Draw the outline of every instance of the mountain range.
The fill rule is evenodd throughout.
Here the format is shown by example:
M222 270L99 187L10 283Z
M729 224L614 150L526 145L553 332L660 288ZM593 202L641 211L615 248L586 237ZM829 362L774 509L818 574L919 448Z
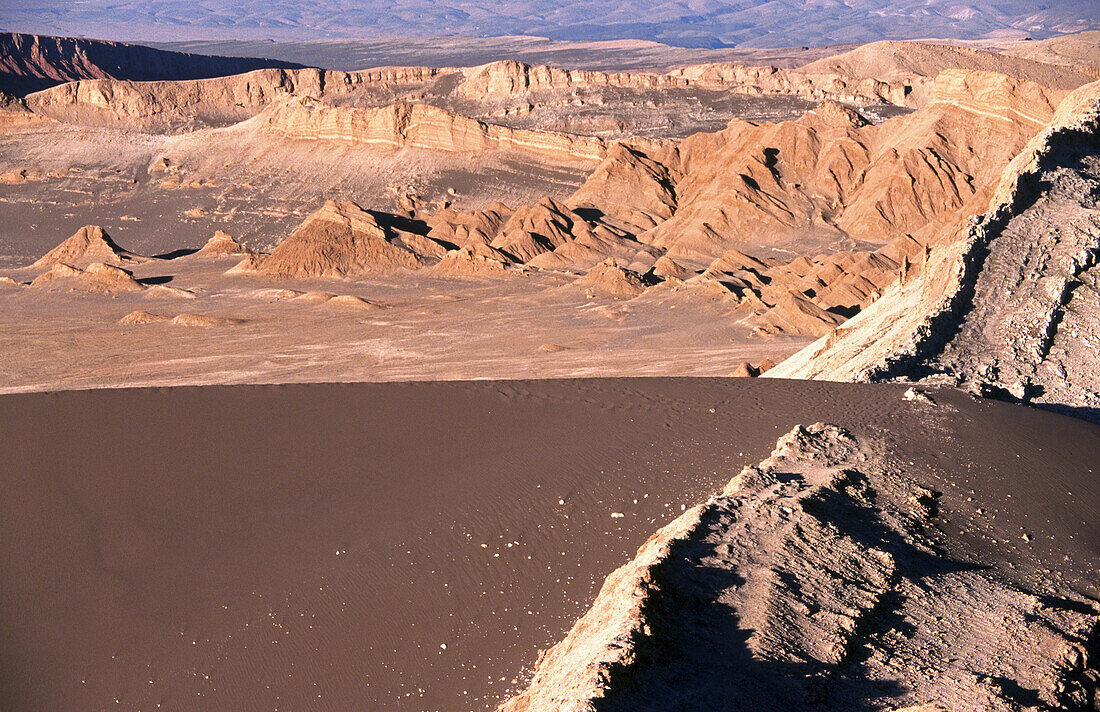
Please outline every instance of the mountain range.
M177 39L305 39L367 37L404 37L538 35L557 40L654 40L682 47L774 47L865 42L883 39L1035 37L1100 28L1100 6L1092 0L1005 0L997 3L986 0L823 0L807 3L784 0L603 1L493 0L414 0L398 4L369 0L300 1L152 0L90 0L78 3L61 0L42 0L29 6L6 0L0 4L0 29L58 35L106 37L125 40L166 41Z

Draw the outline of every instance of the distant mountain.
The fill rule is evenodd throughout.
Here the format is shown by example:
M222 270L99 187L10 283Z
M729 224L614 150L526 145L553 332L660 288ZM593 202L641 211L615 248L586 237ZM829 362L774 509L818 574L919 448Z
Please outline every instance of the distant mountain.
M109 78L133 80L175 80L208 78L231 75L263 68L301 68L297 64L267 59L218 57L174 52L115 42L8 33L0 33L0 91L20 96L66 82L80 79Z
M376 0L177 0L40 0L25 6L0 8L0 24L10 29L67 35L95 35L151 41L266 38L286 40L337 38L537 35L562 40L648 39L683 47L747 46L752 47L814 46L891 39L1023 36L1043 37L1100 28L1100 4L1095 0L825 0L810 3L799 0L455 0L407 0L401 4Z

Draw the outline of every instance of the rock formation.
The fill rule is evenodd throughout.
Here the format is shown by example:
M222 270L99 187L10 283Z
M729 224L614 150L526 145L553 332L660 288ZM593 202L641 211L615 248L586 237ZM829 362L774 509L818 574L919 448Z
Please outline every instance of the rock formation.
M582 287L590 297L600 296L621 299L627 299L635 297L642 293L646 286L641 276L637 273L623 267L611 258L590 269L587 273L573 282L575 286Z
M810 74L832 73L858 80L878 79L894 83L908 81L913 87L914 99L921 100L920 94L927 90L929 81L945 70L982 71L999 73L1015 79L1035 82L1065 92L1100 78L1100 74L1090 71L1087 67L1051 64L1004 54L963 47L930 43L897 41L880 41L862 45L848 52L815 61L802 67L797 71Z
M62 83L85 79L111 79L140 81L161 80L184 80L228 76L265 68L296 68L300 65L275 60L243 57L221 57L166 51L143 46L116 42L12 33L0 33L0 91L21 95Z
M135 261L139 257L115 244L110 237L100 226L88 225L81 228L75 233L31 265L31 269L47 268L59 263L80 267L96 262L118 265Z
M638 72L624 73L562 69L545 66L532 66L518 61L500 61L464 70L464 79L456 91L467 98L500 95L515 96L546 91L606 86L639 89L683 88L692 87L719 88L745 94L798 96L819 101L827 99L865 103L885 102L904 106L911 89L904 81L894 84L863 77L853 79L838 72L791 70L767 66L750 66L727 63L714 63L690 66L662 74Z
M941 555L922 522L936 517L935 492L920 485L920 465L897 473L877 443L859 440L837 426L798 426L779 440L771 457L738 473L718 495L688 511L653 535L631 561L608 576L592 606L559 643L540 656L528 687L499 707L500 712L560 712L689 709L780 710L827 703L831 709L855 707L937 709L940 701L953 710L1008 709L1015 705L1014 689L1034 691L1037 709L1085 709L1098 673L1094 662L1068 666L1064 660L1084 650L1100 621L1094 606L1052 607L1038 605L1039 594L1018 590L984 568L929 565ZM958 642L977 626L983 631L979 641ZM990 670L1003 679L973 672Z
M469 247L463 247L447 252L443 257L431 270L435 274L460 277L464 276L483 277L498 276L506 274L508 270L507 258L502 254L500 258L495 257L490 254L476 252Z
M678 206L673 216L639 237L644 241L666 250L672 259L713 259L732 244L780 244L816 236L819 241L836 241L849 236L881 244L900 234L914 232L940 214L963 207L976 192L994 181L1002 168L1053 113L1052 101L1044 87L994 74L945 72L935 82L942 99L912 114L875 126L851 109L827 103L797 121L759 125L736 120L716 135L699 134L680 143L671 162L684 176L674 186ZM960 84L977 99L960 100Z
M413 67L409 68L388 68L349 73L314 69L262 69L232 76L188 81L160 81L132 82L107 79L88 79L68 83L28 95L25 102L36 112L59 120L90 125L109 126L125 125L143 130L168 130L214 124L228 124L251 118L272 104L297 97L319 99L344 96L366 88L425 82L441 74L444 70Z
M131 272L113 265L97 262L90 263L85 270L60 262L52 264L49 271L44 272L30 282L31 287L51 290L64 289L71 291L86 291L107 294L145 291L147 287L134 279Z
M250 250L224 231L218 230L195 254L202 257L216 257L237 256L251 254Z
M1100 257L1100 162L1100 86L1100 81L1080 88L1065 99L1050 124L1008 165L984 215L954 223L933 249L919 277L894 284L883 297L830 336L797 353L771 372L773 376L835 380L931 379L966 385L977 391L1064 408L1095 418L1100 380L1095 344L1100 342L1096 317L1100 312L1097 262Z
M472 152L496 149L527 152L558 160L598 161L606 154L607 146L603 139L550 132L513 129L468 118L428 104L398 104L376 108L335 107L310 98L295 98L272 106L256 118L255 126L284 139L340 141L392 149L407 147L453 152Z
M404 269L417 269L421 264L421 258L413 251L397 244L400 237L389 235L372 214L349 201L339 203L329 200L269 254L246 260L232 270L238 272L250 272L272 276L300 278L342 278L381 270Z

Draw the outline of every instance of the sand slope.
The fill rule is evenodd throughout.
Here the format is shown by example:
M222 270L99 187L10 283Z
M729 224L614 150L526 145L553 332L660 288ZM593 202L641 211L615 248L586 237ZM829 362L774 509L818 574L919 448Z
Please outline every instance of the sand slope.
M933 392L937 405L903 400L901 387L739 379L621 379L569 381L372 384L107 390L1 396L0 549L6 575L0 578L0 680L6 708L71 710L154 707L158 701L182 710L300 708L483 709L518 691L539 651L559 641L592 603L606 574L625 564L653 532L723 487L743 466L765 459L779 437L797 424L832 418L861 443L881 442L892 463L879 510L891 511L894 489L940 491L937 516L926 520L921 505L902 502L946 556L921 598L892 578L889 585L911 605L948 603L942 587L992 573L1024 591L1043 585L1053 595L1095 594L1100 492L1091 472L1100 440L1098 426L1016 406ZM781 505L798 513L790 517L847 552L885 549L901 573L910 565L902 542L849 539L862 529L844 513L873 513L854 498L863 488L854 479L848 495L827 485L768 504L757 494L747 498L744 521L767 527L783 522ZM941 624L905 631L906 644L887 632L909 608L888 604L863 619L859 640L890 641L906 667L915 649L938 667L959 637L936 638ZM837 631L846 611L823 607L818 618L791 607L783 619ZM993 620L973 618L988 600L958 593L975 628ZM1071 616L1054 598L1043 598L1042 619ZM975 673L1019 679L1011 669L991 664ZM777 494L819 480L786 478ZM834 463L877 478L867 462ZM814 515L838 526L832 535L814 526ZM947 565L952 561L994 567L985 572ZM697 582L711 586L723 580L713 571ZM926 702L897 692L899 704ZM819 593L805 589L807 608ZM957 624L948 606L944 626ZM778 471L801 472L793 461Z

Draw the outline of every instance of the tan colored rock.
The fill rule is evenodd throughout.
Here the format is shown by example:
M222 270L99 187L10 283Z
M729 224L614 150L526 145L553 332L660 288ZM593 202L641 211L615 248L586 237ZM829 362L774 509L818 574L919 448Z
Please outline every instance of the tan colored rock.
M30 282L31 287L51 290L64 288L73 291L86 291L107 294L145 291L147 287L133 278L132 273L116 266L93 261L85 270L64 263L58 262L52 265L49 271L43 273Z
M666 251L669 257L681 261L711 260L731 247L783 245L790 241L812 238L825 244L849 237L880 244L921 229L944 216L967 208L978 191L995 182L1003 168L1050 117L1057 93L1034 83L987 72L946 71L934 83L942 98L909 115L872 126L850 109L828 102L795 121L759 125L736 120L718 134L691 136L680 144L671 160L684 175L675 185L677 209L673 215L638 238Z
M137 256L118 246L101 227L94 225L86 225L30 266L34 269L39 269L62 263L72 266L85 266L95 262L117 265L134 261Z
M256 273L273 276L301 278L321 277L330 278L348 277L370 272L400 269L417 269L420 265L420 259L415 253L391 243L385 231L371 214L350 201L339 203L331 200L310 216L288 237L268 255L247 259L231 271Z
M662 256L656 260L651 270L654 275L663 279L670 279L685 280L692 276L692 272L666 256Z
M617 143L609 150L605 159L589 176L582 187L567 200L566 204L574 210L589 209L622 222L638 231L649 229L671 217L676 207L674 184L680 175L669 172L667 167L651 159L640 151Z
M345 95L364 87L426 82L451 70L416 67L394 67L350 73L315 69L290 70L265 69L232 76L198 80L134 82L105 78L75 81L29 95L25 100L34 112L62 121L103 126L125 125L133 128L158 130L200 115L218 123L244 121L274 103L297 97L325 98Z
M208 327L227 326L242 323L241 319L228 318L197 314L187 313L183 313L178 315L171 319L170 324L178 326L210 328Z
M432 105L403 103L377 108L362 108L346 106L331 106L313 98L297 97L273 105L250 121L248 125L284 139L336 141L391 150L406 147L461 153L500 149L532 153L551 159L567 161L599 161L606 155L607 145L602 139L561 133L508 128L465 117Z
M1076 290L1070 285L1096 282L1095 256L1100 250L1100 237L1091 205L1081 204L1081 186L1096 184L1096 170L1080 160L1081 151L1091 151L1100 133L1100 81L1079 88L1065 98L1048 126L1005 168L985 214L973 219L958 219L944 228L914 278L896 282L836 334L819 340L787 359L770 374L778 377L862 381L942 373L952 383L970 383L977 392L1008 394L1017 399L1086 408L1099 387L1092 343L1097 337L1094 320L1077 316L1096 313L1086 291Z
M844 321L842 317L824 310L805 297L793 292L789 292L781 297L775 304L756 320L758 328L768 333L783 333L796 335L821 336L828 333Z
M639 295L646 290L641 276L622 267L613 259L609 259L593 268L587 273L572 283L576 286L583 287L589 296L598 296L611 297L617 299L630 299Z
M458 276L483 277L504 275L508 270L506 257L492 248L483 248L496 253L499 257L490 254L478 253L468 247L450 251L430 270L436 274L451 276Z
M250 250L224 231L218 230L204 245L195 255L206 257L220 257L246 255L251 254Z
M122 325L143 325L170 321L172 317L152 313L140 310L136 310L121 318L118 323Z

